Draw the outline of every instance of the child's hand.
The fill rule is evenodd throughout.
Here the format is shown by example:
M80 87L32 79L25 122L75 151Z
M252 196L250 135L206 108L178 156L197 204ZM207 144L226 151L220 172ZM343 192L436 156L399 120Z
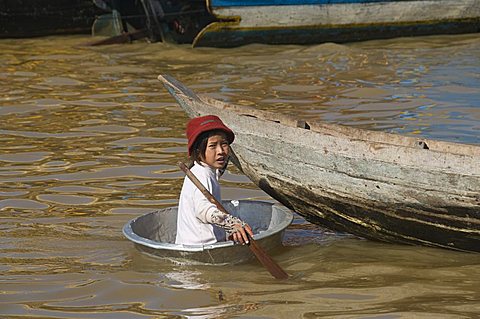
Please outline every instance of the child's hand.
M231 237L234 242L237 242L243 245L245 244L249 244L249 240L248 235L250 235L250 237L253 237L253 233L251 228L247 223L243 228L241 224L237 224L234 226L236 230L237 231L233 233Z

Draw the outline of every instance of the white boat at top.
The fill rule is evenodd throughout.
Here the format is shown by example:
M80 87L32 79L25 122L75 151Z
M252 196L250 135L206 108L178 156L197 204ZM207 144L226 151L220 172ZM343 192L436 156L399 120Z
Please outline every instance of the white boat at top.
M125 16L124 21L130 22L137 27L147 29L151 40L178 43L190 43L194 46L232 47L252 43L279 44L307 44L329 42L343 42L411 36L441 34L471 33L480 31L480 0L248 0L214 0L196 1L140 0L136 9L131 9L119 13ZM138 16L144 13L145 19L128 20L128 16ZM131 10L136 10L133 15Z

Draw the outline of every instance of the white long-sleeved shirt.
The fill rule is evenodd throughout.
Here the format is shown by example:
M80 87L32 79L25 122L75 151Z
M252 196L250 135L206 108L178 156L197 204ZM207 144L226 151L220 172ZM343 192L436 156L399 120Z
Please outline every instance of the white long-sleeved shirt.
M215 216L218 216L219 211L214 204L209 201L186 175L180 195L178 211L177 224L176 244L211 244L216 242L225 240L225 230L213 224ZM205 164L202 165L196 162L190 170L210 193L219 201L221 200L220 186L218 180L218 173L216 169L212 168Z

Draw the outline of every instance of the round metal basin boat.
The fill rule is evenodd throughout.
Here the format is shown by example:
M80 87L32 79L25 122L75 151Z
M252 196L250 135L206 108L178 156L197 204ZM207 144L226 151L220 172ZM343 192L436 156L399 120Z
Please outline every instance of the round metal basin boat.
M204 263L217 264L231 264L240 263L255 257L246 246L239 245L230 240L207 245L187 245L175 244L177 212L178 207L170 207L163 209L157 210L138 217L128 222L123 229L123 234L137 246L140 250L159 257L182 259ZM284 206L267 202L244 200L222 201L223 206L233 215L239 217L250 225L254 233L253 237L266 251L271 250L281 245L285 228L289 226L293 219L293 213Z

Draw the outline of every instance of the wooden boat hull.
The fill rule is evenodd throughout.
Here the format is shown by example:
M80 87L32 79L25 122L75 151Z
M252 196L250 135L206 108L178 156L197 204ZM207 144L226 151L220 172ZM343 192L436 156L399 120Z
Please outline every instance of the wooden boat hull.
M302 121L289 117L231 105L203 96L199 96L171 77L159 76L164 85L191 117L208 114L216 114L236 132L236 139L232 146L235 164L256 184L268 194L310 221L338 231L347 232L366 238L389 242L426 245L464 251L480 252L480 146L420 139L329 124Z
M213 264L234 264L244 262L255 258L251 250L243 246L235 244L231 241L219 242L207 245L180 245L175 243L177 212L177 207L171 207L152 212L129 221L123 228L124 235L135 244L140 250L155 256L164 258L185 259L191 262L197 262ZM239 217L250 225L254 233L254 239L266 250L271 250L281 246L282 239L285 228L293 221L293 213L281 205L258 201L241 200L239 201L223 201L224 207L232 214Z
M102 11L94 5L92 0L53 0L47 1L35 0L13 1L0 0L0 37L5 38L17 38L41 36L51 35L83 33L88 34L95 19L95 16Z
M121 13L123 24L130 24L135 28L146 29L151 42L161 41L181 44L188 43L195 46L232 47L253 43L274 44L310 44L330 42L347 42L398 37L443 34L471 33L480 31L480 6L477 0L319 0L255 0L251 1L235 0L178 1L156 0L144 0L132 2L123 2L106 0L112 8Z
M246 1L232 0L207 0L208 9L216 20L201 30L193 41L193 46L212 46L229 47L252 43L281 44L307 44L329 42L346 42L407 36L480 32L480 7L477 0L449 0L435 1L415 0L409 1L387 0L287 0L283 1L267 0Z

